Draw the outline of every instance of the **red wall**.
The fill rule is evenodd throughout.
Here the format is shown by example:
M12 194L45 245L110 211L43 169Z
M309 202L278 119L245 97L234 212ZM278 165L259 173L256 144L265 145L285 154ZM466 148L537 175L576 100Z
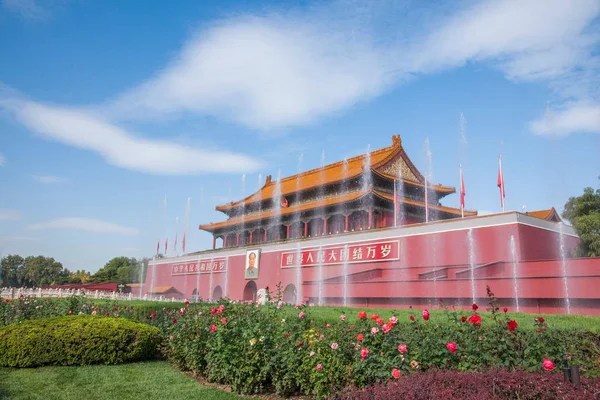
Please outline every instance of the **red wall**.
M519 311L565 312L565 282L569 293L571 312L600 315L600 259L571 259L563 263L560 259L559 232L518 223L472 228L474 264L474 284L477 299L484 301L486 285L490 286L502 303L516 308L515 293L519 294ZM347 265L349 276L347 290L353 304L398 307L413 305L434 306L440 296L459 306L468 306L472 301L469 229L440 231L447 226L440 223L438 232L400 237L387 237L359 243L366 244L398 240L399 244L399 259L380 262L369 262ZM283 287L291 284L295 286L303 300L317 301L319 294L319 280L323 280L324 301L329 304L341 304L344 291L342 283L343 265L328 265L321 268L314 266L281 268L282 252L295 251L299 242L306 251L316 240L290 243L283 251L281 245L258 244L262 250L259 269L259 278L254 281L259 289L268 286L273 289L280 281ZM156 286L173 286L189 299L196 287L202 299L210 298L216 287L220 285L224 296L241 301L248 280L244 279L245 249L207 252L192 259L221 258L223 254L234 254L227 257L227 272L218 272L176 276L171 275L171 267L175 262L180 263L186 258L159 260L160 264L149 268L144 293L148 292L151 282ZM576 246L578 239L564 234L565 248L570 250ZM339 236L339 245L355 245L352 234ZM511 235L515 242L515 255L511 253ZM513 264L516 271L516 291L513 273ZM563 271L568 275L565 281Z

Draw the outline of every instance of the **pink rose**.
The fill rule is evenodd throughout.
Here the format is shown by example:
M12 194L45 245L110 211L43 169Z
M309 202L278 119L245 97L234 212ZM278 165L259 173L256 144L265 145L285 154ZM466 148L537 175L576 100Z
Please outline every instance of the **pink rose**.
M322 364L317 364L316 368L319 372L320 371L323 369Z
M452 353L455 353L457 351L457 347L456 343L452 342L448 342L446 345L447 349Z
M398 351L401 353L405 353L407 352L407 348L406 344L400 344L398 347Z
M375 335L379 332L379 328L375 327L374 326L371 330L371 334L374 335Z
M227 320L224 316L222 319L221 317L221 322L224 324L228 323L227 322Z
M210 330L210 332L214 332L213 333L217 331L217 329L216 325L211 325Z
M392 377L396 379L399 379L401 374L399 370L394 368L392 371Z
M336 343L332 343L331 346L332 349L334 350L338 349L338 344Z
M301 319L305 317L305 313L304 312L300 312L299 314L299 318Z
M361 358L361 359L365 359L369 354L369 350L366 348L361 348L360 352Z
M389 322L394 325L396 325L398 322L398 318L394 316L393 316L389 318Z
M345 321L346 320L346 316L344 315L340 315L340 320Z
M430 314L428 310L426 308L422 313L422 317L425 321L429 320Z

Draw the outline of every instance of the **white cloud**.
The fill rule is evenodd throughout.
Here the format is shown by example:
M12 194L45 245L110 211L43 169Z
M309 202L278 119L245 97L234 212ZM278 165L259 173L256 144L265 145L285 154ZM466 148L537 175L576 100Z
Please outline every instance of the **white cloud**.
M6 162L6 158L0 153L0 166L3 166Z
M13 97L0 99L0 105L12 112L23 125L43 137L76 147L97 152L110 164L120 167L160 175L175 175L196 174L210 172L239 172L254 171L260 165L258 161L248 156L215 149L200 149L173 143L166 140L152 140L138 137L118 126L110 123L88 112L76 109L46 105Z
M33 230L54 230L59 229L74 230L98 233L111 233L123 235L136 235L140 232L137 229L128 227L105 221L92 218L79 218L74 217L70 218L61 218L28 226L27 228Z
M26 242L37 241L39 238L28 236L0 236L0 241L7 242Z
M319 14L324 9L317 7L304 14L294 13L229 19L195 36L187 42L173 62L148 81L118 97L105 111L124 118L153 118L158 115L189 113L214 114L257 129L273 129L307 123L378 95L410 77L461 66L470 62L485 62L503 70L509 79L553 81L567 76L572 82L574 70L587 67L598 38L589 29L600 12L600 3L596 0L548 0L500 1L492 0L465 8L458 5L450 13L437 16L435 10L407 17L406 9L392 10L385 18L391 22L384 33L373 25L381 25L381 15L367 15L362 18L344 18L348 13L341 8L361 8L350 2L340 2L338 10L326 9L332 14L325 17ZM430 28L424 32L420 25ZM396 39L384 40L384 36Z
M530 129L534 134L541 135L563 136L573 132L590 133L600 133L600 104L573 104L562 110L547 112L545 116L541 119L531 122Z
M0 208L0 221L3 220L17 220L23 217L20 211L13 209L4 208Z
M60 183L67 182L66 178L59 177L50 175L43 175L39 176L37 175L33 175L32 178L40 183L49 184Z
M210 114L232 119L249 127L261 129L272 129L307 123L317 118L351 105L359 100L379 94L389 82L382 59L384 54L358 39L354 41L301 19L271 16L258 18L238 18L226 21L194 37L186 44L178 57L154 78L122 95L109 108L121 116L149 118L159 115L185 112Z

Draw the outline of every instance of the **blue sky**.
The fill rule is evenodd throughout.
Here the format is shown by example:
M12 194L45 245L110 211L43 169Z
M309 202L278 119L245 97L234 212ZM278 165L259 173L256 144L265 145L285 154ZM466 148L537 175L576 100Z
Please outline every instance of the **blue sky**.
M406 151L423 173L428 173L426 140L430 141L433 182L458 187L458 163L463 163L468 208L490 213L501 210L496 180L498 155L502 153L508 210L555 208L560 210L569 196L578 195L585 186L597 186L600 173L600 3L596 0L555 0L459 2L383 1L284 2L184 1L0 0L0 253L53 256L70 269L97 270L114 256L152 256L158 239L185 230L186 203L190 198L187 251L209 248L211 236L197 230L198 224L224 219L213 207L256 191L259 177L296 174L300 164L303 170L319 166L323 150L327 163L391 144L391 135L401 133ZM442 204L458 207L457 194L447 197Z

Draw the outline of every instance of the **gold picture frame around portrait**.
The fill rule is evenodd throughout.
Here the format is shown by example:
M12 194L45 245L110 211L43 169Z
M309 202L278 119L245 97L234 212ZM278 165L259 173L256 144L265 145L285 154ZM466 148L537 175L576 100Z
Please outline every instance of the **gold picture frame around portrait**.
M251 249L246 251L245 266L245 279L258 279L259 275L260 261L260 249Z

